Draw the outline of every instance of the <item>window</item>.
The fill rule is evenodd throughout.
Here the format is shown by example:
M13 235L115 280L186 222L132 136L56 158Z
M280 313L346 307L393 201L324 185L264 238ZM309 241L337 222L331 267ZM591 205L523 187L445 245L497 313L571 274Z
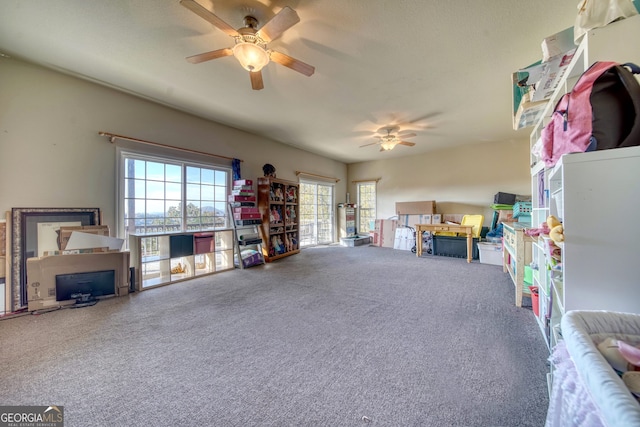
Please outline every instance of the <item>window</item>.
M362 182L357 184L358 228L357 232L366 233L372 230L374 222L376 218L376 184L375 180L370 182Z
M300 183L300 247L321 244L327 244L334 242L334 230L333 185L314 182L304 181Z
M159 232L171 232L209 230L228 227L226 204L231 170L220 166L206 165L174 159L148 156L121 151L120 186L119 225L119 235L123 236L128 244L129 233L144 234Z

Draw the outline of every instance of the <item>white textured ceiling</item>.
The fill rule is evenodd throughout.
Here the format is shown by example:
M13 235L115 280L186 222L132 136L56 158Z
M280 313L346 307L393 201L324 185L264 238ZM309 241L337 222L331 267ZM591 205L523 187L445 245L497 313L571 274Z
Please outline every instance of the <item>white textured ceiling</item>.
M511 123L511 72L541 59L541 39L574 25L577 0L480 0L197 0L236 29L243 25L243 16L251 13L264 23L286 5L297 11L301 21L268 46L317 67L314 76L307 77L273 62L263 69L264 90L252 91L248 74L232 56L193 65L185 57L233 45L233 39L173 0L1 0L0 5L0 52L96 81L222 123L348 163L418 154L441 148L494 141L527 140L528 130L513 131ZM380 152L377 146L359 147L373 141L377 129L393 124L416 133L414 148L400 146L389 152Z

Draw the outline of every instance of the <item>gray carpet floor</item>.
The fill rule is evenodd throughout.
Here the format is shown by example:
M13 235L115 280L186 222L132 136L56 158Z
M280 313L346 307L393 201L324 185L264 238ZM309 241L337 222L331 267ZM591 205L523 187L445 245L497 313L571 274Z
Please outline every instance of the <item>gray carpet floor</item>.
M105 299L92 307L61 310L0 321L0 405L63 405L66 426L452 426L543 426L548 402L546 379L548 351L529 307L515 308L513 283L501 267L445 257L417 257L409 252L368 246L352 247L331 246L303 249L300 254L245 270L234 270L116 298Z

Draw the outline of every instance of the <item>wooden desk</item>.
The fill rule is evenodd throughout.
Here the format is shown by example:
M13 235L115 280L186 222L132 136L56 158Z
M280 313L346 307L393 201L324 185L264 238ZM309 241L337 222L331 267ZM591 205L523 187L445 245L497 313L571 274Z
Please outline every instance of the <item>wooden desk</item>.
M467 262L471 264L473 253L472 245L473 243L473 239L472 232L473 226L469 225L445 224L415 224L416 232L416 253L418 257L422 257L422 232L428 231L433 233L434 232L441 231L461 233L466 233L467 237Z

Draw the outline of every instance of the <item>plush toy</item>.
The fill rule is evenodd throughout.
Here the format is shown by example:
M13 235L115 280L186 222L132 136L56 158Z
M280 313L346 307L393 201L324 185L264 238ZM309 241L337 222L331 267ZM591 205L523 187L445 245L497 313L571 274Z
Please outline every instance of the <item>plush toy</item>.
M558 218L550 214L547 219L547 225L549 228L549 236L554 242L558 243L564 241L563 227L562 224Z
M563 228L562 224L560 224L551 229L549 233L549 237L556 243L563 242L564 240Z
M561 225L561 221L556 217L553 215L549 215L547 218L547 224L550 230L559 225Z

